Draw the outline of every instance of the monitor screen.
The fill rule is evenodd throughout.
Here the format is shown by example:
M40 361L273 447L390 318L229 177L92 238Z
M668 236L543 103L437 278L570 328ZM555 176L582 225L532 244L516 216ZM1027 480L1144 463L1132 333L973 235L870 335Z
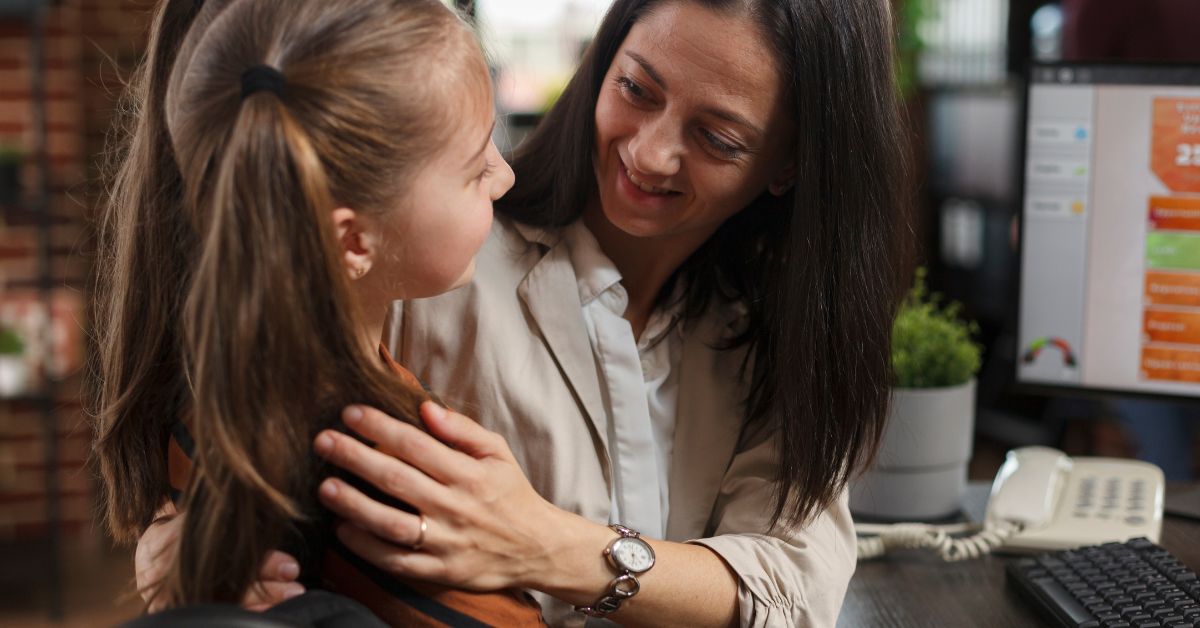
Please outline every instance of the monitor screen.
M1058 65L1034 65L1029 82L1022 219L1017 374L1018 383L1177 396L1200 396L1200 66Z

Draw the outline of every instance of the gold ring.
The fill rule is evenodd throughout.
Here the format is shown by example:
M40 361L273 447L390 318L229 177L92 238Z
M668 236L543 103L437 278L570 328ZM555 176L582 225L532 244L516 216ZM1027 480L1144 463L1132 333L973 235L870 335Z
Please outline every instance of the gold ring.
M428 526L425 516L422 513L419 517L420 524L418 537L415 542L410 545L411 550L419 552L424 543Z

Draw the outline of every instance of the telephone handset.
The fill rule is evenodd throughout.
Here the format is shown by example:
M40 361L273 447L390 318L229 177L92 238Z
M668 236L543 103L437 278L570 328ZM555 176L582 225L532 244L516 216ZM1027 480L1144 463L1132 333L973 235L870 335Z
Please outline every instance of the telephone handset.
M1004 541L1003 549L1007 551L1047 551L1145 537L1157 543L1161 533L1165 484L1162 471L1153 464L1133 460L1093 457L1071 458L1057 450L1045 447L1026 447L1010 451L994 482L988 504L985 528L994 528L1008 522L1019 524L1022 528Z
M936 550L946 561L974 558L992 551L1023 552L1048 551L1145 537L1157 543L1161 532L1165 486L1163 473L1156 465L1140 461L1094 457L1070 458L1060 451L1046 447L1032 446L1010 451L993 484L982 530L967 538L953 538L951 534L971 530L971 525L935 526L925 524L855 525L858 533L876 535L858 539L859 560L877 557L896 547L922 547Z

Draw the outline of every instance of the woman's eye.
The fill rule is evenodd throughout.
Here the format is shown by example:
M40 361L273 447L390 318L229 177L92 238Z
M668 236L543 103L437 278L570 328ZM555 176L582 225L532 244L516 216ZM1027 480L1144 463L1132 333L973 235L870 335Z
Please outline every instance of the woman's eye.
M728 143L709 131L701 129L701 133L708 144L711 147L722 156L726 158L735 158L741 155L742 151L739 147Z
M621 76L616 79L616 83L621 91L632 99L640 101L646 99L646 95L644 89L637 83L631 79L625 76Z

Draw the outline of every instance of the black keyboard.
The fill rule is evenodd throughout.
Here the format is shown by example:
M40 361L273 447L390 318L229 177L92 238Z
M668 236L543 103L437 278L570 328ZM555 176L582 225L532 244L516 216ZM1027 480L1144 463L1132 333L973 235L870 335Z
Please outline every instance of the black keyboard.
M1007 568L1008 580L1028 599L1037 606L1058 625L1074 628L1155 628L1200 627L1200 578L1167 551L1144 537L1122 542L1043 554L1010 562Z

